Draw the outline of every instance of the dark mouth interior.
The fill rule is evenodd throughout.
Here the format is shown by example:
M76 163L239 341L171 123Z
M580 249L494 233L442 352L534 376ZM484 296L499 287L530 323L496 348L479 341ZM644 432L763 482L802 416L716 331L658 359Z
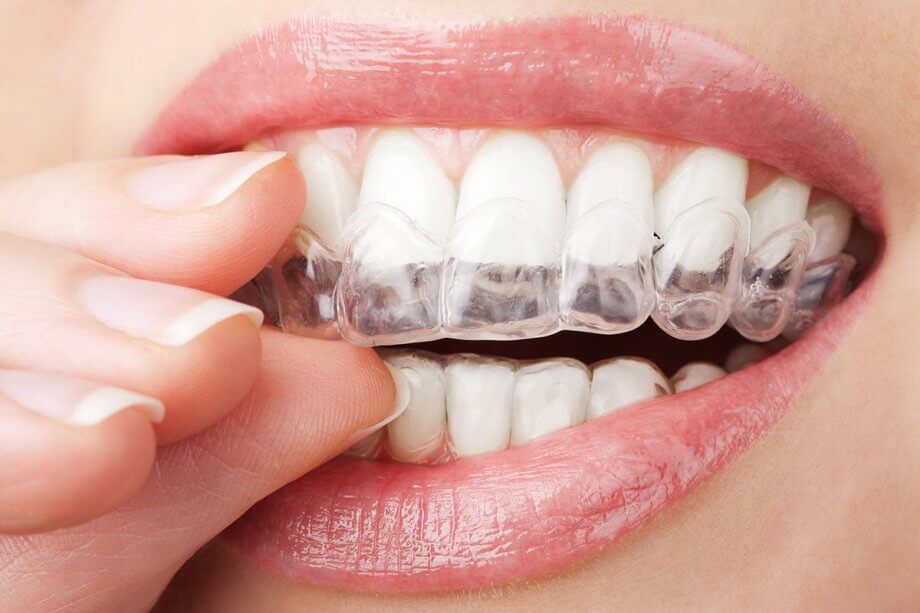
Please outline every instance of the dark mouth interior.
M732 329L726 326L713 336L699 341L682 341L669 336L650 320L637 329L627 333L612 335L604 335L565 331L547 337L512 341L472 341L449 339L403 346L410 348L421 349L441 354L472 353L525 360L558 357L574 358L588 364L613 357L626 356L638 356L654 362L669 377L687 362L706 361L720 365L724 364L728 353L738 345L749 342ZM762 345L772 354L790 344L781 338Z

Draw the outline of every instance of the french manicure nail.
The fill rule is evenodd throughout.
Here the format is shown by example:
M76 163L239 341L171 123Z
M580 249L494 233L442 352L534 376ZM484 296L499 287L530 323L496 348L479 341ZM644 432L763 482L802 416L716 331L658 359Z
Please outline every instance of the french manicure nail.
M393 408L387 417L375 424L357 431L351 438L345 448L348 449L370 435L380 430L400 416L405 411L408 406L410 398L410 388L408 383L401 371L397 368L385 363L393 379L396 391Z
M90 315L105 325L135 337L149 340L162 345L177 346L187 343L221 322L238 315L246 316L257 328L263 323L263 313L255 307L188 288L163 283L118 276L92 276L81 280L76 291L77 300Z
M137 172L129 177L127 187L129 195L135 200L152 208L167 211L191 210L212 206L222 202L262 169L285 156L284 152L239 151L221 154L187 158L151 166Z
M99 424L114 415L130 408L138 409L153 423L161 423L165 412L163 403L157 399L119 388L106 386L79 378L20 370L0 370L0 392L21 406L45 416L68 424L89 426Z

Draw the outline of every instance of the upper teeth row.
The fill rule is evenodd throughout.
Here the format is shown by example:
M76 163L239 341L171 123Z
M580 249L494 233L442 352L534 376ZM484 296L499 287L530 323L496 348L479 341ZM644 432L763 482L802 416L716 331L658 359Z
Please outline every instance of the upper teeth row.
M679 338L702 338L714 333L727 321L751 340L767 340L780 334L794 316L796 296L806 264L836 257L848 239L851 210L831 197L807 208L810 186L782 175L745 203L748 169L747 160L716 148L700 147L689 154L655 191L650 163L641 149L627 142L613 142L594 149L567 191L552 152L542 140L528 133L500 131L487 140L471 158L457 189L422 139L408 129L380 130L368 153L360 188L335 155L316 142L303 146L298 157L310 192L303 222L334 248L327 248L307 233L300 234L296 253L283 253L273 270L283 326L303 330L334 319L341 334L358 344L397 344L446 336L458 338L512 338L550 334L560 328L616 333L637 327L650 315L665 331Z

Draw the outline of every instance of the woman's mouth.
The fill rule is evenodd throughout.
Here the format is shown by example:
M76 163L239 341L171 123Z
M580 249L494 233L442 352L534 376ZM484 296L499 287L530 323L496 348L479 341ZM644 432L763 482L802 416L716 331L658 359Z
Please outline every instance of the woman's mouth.
M831 353L868 296L875 254L866 227L880 228L878 180L855 141L841 126L760 63L705 35L642 17L582 18L475 26L385 26L336 21L294 21L254 36L206 70L157 121L138 146L142 153L200 153L238 148L287 151L304 173L308 195L301 226L264 273L242 292L286 331L376 346L403 346L380 352L402 378L408 408L384 430L261 502L223 536L242 553L301 581L369 589L412 590L477 588L543 575L602 548L658 512L744 449L775 421Z

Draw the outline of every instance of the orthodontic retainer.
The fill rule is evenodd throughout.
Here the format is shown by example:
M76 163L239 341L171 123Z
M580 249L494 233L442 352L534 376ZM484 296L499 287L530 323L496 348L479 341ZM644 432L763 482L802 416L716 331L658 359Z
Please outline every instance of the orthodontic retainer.
M749 251L750 219L742 204L727 198L708 198L677 215L659 238L632 205L613 199L592 207L571 223L563 236L534 214L527 202L506 198L486 201L456 221L445 242L425 231L400 210L379 202L363 205L352 215L334 248L325 244L308 228L300 225L268 266L239 297L264 308L268 320L295 334L324 339L343 338L359 346L396 345L446 338L508 340L546 336L564 329L614 335L638 328L650 316L667 334L686 341L709 337L728 323L747 339L761 343L781 335L793 341L845 297L855 260L847 254L808 264L815 234L804 220L782 227Z

